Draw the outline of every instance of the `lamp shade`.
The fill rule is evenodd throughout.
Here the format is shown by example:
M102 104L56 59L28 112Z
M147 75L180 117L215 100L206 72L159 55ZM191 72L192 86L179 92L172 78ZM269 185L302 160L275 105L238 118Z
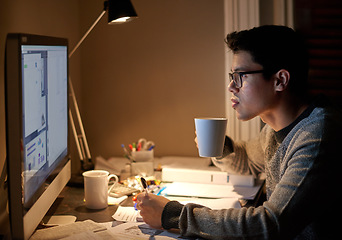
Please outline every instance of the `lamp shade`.
M137 15L133 6L130 0L108 0L108 23L111 24L115 24L127 22L132 20L137 17Z

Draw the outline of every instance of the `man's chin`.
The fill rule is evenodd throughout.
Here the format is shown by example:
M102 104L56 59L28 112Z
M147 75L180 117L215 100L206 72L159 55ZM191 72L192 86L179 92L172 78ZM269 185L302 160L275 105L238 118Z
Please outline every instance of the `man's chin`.
M253 116L241 114L237 112L236 111L237 115L237 119L241 121L247 121L252 119L256 116Z

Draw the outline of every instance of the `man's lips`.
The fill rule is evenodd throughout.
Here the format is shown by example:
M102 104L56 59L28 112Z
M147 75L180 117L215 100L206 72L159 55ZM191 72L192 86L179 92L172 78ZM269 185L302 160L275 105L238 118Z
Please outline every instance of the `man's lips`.
M238 99L232 97L231 100L232 104L232 108L235 108L239 103Z

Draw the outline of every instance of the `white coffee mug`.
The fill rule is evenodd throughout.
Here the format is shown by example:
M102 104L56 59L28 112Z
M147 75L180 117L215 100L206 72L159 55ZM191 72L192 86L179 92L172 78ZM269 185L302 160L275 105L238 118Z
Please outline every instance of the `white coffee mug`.
M113 185L118 182L118 178L116 175L112 174L110 174L110 176L108 171L100 170L91 170L83 173L84 179L84 183L85 203L86 207L90 209L102 209L107 207L108 205L108 193L111 189L108 189L108 185L109 181L111 178L115 178L115 182Z
M227 123L227 118L195 118L195 124L197 139L199 154L202 157L221 157L223 152L224 143Z

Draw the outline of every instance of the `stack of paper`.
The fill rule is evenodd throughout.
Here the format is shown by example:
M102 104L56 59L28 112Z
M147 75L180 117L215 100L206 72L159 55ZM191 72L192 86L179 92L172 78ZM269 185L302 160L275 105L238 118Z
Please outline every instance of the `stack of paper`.
M195 169L177 168L163 167L162 174L162 180L168 182L175 182L173 181L182 182L202 183L207 184L220 184L238 186L253 187L255 183L255 178L251 175L239 175L229 174L226 172L219 171L219 169L215 170L205 170Z
M210 184L194 183L178 182L174 182L167 186L167 188L162 192L167 196L186 196L191 197L214 198L240 198L249 200L254 198L260 188L260 184L253 187L241 187L229 185L220 185Z
M214 199L204 198L200 198L174 197L170 197L167 199L178 201L182 204L186 205L188 203L193 203L205 206L214 210L226 209L233 208L241 208L241 205L238 198L224 198Z

